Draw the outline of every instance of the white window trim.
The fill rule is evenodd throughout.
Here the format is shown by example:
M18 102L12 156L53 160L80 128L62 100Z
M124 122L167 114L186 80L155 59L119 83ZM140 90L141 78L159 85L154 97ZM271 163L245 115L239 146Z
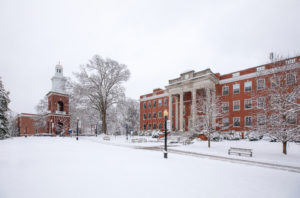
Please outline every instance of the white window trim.
M280 81L279 76L272 76L270 79L270 86L271 88L275 88L279 87L280 83ZM277 77L279 81L279 84L276 86L272 86L272 79L276 79Z
M240 94L240 84L238 83L234 84L233 85L233 94L235 95ZM234 93L234 89L235 91L234 86L237 85L238 85L239 89L238 87L239 92L238 93Z
M253 125L253 121L252 116L245 116L244 119L244 126L247 127L251 127ZM247 125L246 122L247 124L246 119L247 118L250 117L251 119L251 125Z
M265 78L264 80L264 78L261 78L257 79L257 90L262 90L266 88ZM259 88L259 83L258 82L259 80L263 80L264 82L264 86L261 88Z
M241 121L240 117L233 117L233 127L241 127ZM239 121L240 125L239 126L235 126L234 123L235 123L234 120L235 118L239 118Z
M229 127L230 124L228 116L227 118L222 118L222 125L224 127ZM226 126L224 126L224 122L223 121L225 119L227 119L228 123L227 121L228 125Z
M222 102L222 112L223 112L229 112L229 102ZM228 104L226 105L228 108L228 110L226 111L224 111L223 107L226 106L223 104Z
M252 81L247 81L245 82L244 83L244 92L251 92L252 90ZM249 83L250 82L251 84L250 88L251 86L251 90L247 91L246 90L246 83Z
M266 115L260 114L258 114L257 117L257 125L260 126L266 126L266 120L267 122L266 118ZM262 125L259 124L259 119L260 117L264 117L264 124Z
M296 76L297 78L296 73L287 73L286 76L286 83L287 85L291 85L296 84L297 80ZM290 74L294 76L295 80L295 82L293 83L288 83L287 79L289 74L290 76Z
M234 100L233 103L233 111L240 111L240 100ZM239 101L239 109L234 109L234 105L235 107L234 103L235 101Z
M252 109L253 104L252 103L252 99L244 99L244 108L245 110L249 110ZM246 100L251 101L251 108L246 108L246 101L248 101Z
M222 96L228 96L229 94L229 86L223 86L222 87ZM228 90L227 95L224 95L223 92L223 88L224 88L227 87Z
M265 107L266 103L266 97L258 97L257 100L257 108L259 109L263 109ZM264 98L264 102L263 107L259 107L259 98Z

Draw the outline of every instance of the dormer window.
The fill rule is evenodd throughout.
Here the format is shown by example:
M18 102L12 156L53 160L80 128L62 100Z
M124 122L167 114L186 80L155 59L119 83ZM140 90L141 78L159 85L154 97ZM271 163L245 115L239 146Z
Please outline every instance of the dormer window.
M234 74L233 72L232 77L236 77L240 76L240 73L238 72L235 73Z

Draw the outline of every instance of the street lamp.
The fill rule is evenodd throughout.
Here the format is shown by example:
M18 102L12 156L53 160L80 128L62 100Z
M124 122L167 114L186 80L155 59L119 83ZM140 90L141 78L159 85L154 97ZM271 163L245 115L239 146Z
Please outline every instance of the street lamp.
M77 135L76 140L78 140L78 132L79 128L78 123L79 125L79 119L80 121L79 117L76 118L77 122Z
M51 118L50 123L50 137L52 134L52 126L53 120Z
M168 111L166 110L164 110L165 125L165 143L164 154L164 158L168 158L167 147L167 123Z

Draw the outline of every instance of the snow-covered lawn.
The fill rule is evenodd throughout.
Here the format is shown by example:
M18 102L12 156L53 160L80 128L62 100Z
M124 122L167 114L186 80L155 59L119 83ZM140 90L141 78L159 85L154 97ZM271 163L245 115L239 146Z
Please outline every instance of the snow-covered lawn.
M117 197L128 197L132 198L139 197L165 197L188 197L276 197L299 197L300 191L300 174L291 172L220 161L170 154L168 159L164 159L162 152L133 149L102 144L95 137L81 138L77 142L74 138L46 137L21 137L0 141L0 198L61 198ZM192 146L197 147L197 143Z
M262 162L266 162L275 164L295 166L300 168L300 143L288 143L287 151L287 155L282 154L282 142L270 142L262 140L258 141L241 140L235 141L224 140L219 142L211 142L211 148L208 148L207 141L200 141L194 140L193 144L189 145L177 144L169 144L173 150L178 150L187 151L219 156L223 156L233 158L243 159ZM162 139L159 143L156 139L150 137L146 137L149 141L145 143L134 143L134 144L130 142L130 136L128 142L124 136L117 136L116 138L112 136L110 143L114 144L123 145L148 146L161 146L165 143ZM230 147L247 148L253 150L253 157L232 155L228 155L228 150ZM94 137L84 137L91 140L96 141ZM102 138L98 138L97 141L103 141ZM135 138L146 138L144 137L132 137Z

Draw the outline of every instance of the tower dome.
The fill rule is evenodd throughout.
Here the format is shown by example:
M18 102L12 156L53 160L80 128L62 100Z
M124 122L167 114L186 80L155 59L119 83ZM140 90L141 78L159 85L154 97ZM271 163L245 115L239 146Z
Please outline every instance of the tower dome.
M55 73L53 77L51 78L52 82L52 91L54 92L61 93L65 94L66 90L65 92L65 87L66 79L63 75L63 68L61 64L59 63L58 63L55 68Z

